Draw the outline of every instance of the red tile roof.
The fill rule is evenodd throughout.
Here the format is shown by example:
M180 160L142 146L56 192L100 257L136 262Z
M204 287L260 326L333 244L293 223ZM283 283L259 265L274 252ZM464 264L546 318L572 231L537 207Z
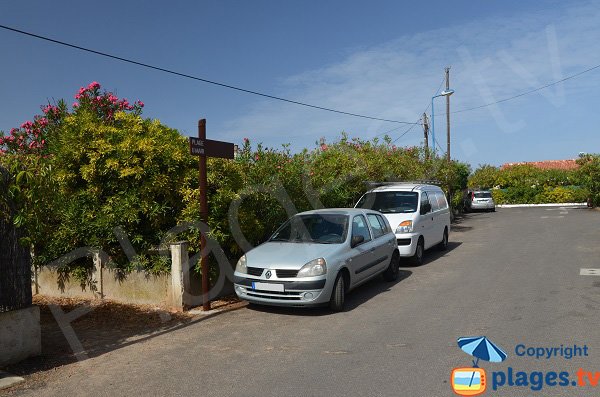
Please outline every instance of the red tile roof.
M549 169L572 170L577 169L578 165L575 159L569 159L567 160L550 160L544 161L526 162L506 163L501 166L501 169L505 169L513 166L520 165L530 165L540 169Z

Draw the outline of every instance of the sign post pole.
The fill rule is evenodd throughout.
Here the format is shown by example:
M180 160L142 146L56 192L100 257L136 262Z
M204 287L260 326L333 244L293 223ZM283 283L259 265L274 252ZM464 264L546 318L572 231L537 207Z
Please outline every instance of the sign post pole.
M208 225L207 181L207 157L215 157L227 159L234 159L234 144L227 142L211 140L206 139L206 119L200 119L198 123L198 138L189 137L190 154L199 157L199 182L200 218L203 223ZM206 311L210 310L211 306L209 298L209 274L208 259L207 240L205 234L201 233L200 245L201 259L202 294L203 298L203 310Z
M207 163L206 154L198 155L199 159L199 182L200 204L200 218L203 223L208 224L207 182ZM200 244L201 254L201 274L202 280L203 310L205 311L209 311L211 307L208 297L209 287L209 274L206 242L206 238L205 234L201 232L201 240ZM203 143L206 139L206 119L200 119L198 123L198 137Z

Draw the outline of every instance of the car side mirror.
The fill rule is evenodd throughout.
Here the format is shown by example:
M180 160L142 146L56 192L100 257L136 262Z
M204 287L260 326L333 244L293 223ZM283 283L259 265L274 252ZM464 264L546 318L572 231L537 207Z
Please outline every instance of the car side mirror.
M430 203L426 203L421 206L420 213L422 215L426 214L431 211L431 205Z
M353 248L364 242L364 236L360 235L355 235L357 236L353 236L351 240L351 248Z

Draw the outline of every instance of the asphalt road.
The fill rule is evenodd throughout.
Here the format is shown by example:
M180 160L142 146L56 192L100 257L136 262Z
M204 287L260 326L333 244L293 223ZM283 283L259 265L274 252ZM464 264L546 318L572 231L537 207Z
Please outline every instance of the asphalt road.
M488 374L488 395L525 396L599 396L600 387L575 388L571 384L579 367L589 371L600 371L600 276L580 276L580 268L600 268L600 212L585 209L521 208L499 210L495 213L470 214L455 225L450 237L450 249L444 253L429 252L422 267L402 267L402 280L391 284L377 279L348 295L349 311L333 314L321 308L317 310L245 308L216 316L175 331L57 370L57 376L41 390L28 390L23 395L47 396L82 395L107 396L373 396L451 396L450 373L453 368L471 365L471 358L457 347L457 337L486 335L509 354L503 363L480 362ZM515 372L526 371L528 382L533 371L570 371L569 386L544 386L537 392L530 386L504 386L492 391L493 372L508 372L509 366ZM588 346L588 357L540 359L516 356L515 347L520 344L530 347Z

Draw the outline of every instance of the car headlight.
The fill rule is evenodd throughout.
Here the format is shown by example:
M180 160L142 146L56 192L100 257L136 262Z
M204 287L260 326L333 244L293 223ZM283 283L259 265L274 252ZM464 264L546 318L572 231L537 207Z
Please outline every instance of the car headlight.
M398 226L396 230L396 233L410 233L414 230L413 229L412 221L408 220L401 222Z
M247 263L246 257L244 254L237 262L235 271L240 273L247 274L247 270L246 261Z
M326 274L327 270L326 262L324 258L319 258L309 262L302 267L298 273L296 277L309 277L318 276Z

